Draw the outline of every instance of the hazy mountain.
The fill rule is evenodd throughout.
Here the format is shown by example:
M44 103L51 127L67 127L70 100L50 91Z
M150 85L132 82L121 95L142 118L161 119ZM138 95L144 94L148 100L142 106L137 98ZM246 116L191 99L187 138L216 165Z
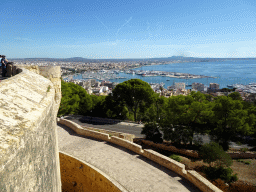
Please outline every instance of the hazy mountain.
M59 61L66 62L132 62L130 61L143 62L147 61L150 62L163 62L174 61L181 60L179 61L190 62L188 61L195 62L203 62L214 61L233 60L248 60L248 59L252 60L256 60L256 58L201 58L193 57L175 56L171 56L173 57L154 58L134 59L90 59L81 57L63 58L15 58L10 60L37 61L42 61L61 62Z

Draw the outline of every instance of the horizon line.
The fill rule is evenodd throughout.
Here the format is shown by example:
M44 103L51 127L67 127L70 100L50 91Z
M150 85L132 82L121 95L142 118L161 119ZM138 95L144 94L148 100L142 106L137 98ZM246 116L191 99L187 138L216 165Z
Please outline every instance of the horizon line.
M78 58L82 59L95 60L107 60L112 59L112 60L129 59L141 59L139 60L148 59L160 59L158 58L165 59L175 57L191 58L200 59L256 59L256 57L194 57L178 56L172 56L170 57L156 57L140 58L92 58L76 57L65 57L67 58L61 57L34 57L18 58L8 58L11 59L73 59Z

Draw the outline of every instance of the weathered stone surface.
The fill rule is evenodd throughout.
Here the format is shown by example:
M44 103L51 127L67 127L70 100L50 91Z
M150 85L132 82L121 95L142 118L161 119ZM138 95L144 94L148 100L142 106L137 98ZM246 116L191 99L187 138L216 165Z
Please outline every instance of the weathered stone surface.
M56 130L56 114L55 90L51 81L35 73L23 69L21 73L0 83L0 187L1 191L13 191L17 192L24 191L54 191L61 191L59 160ZM51 88L47 92L49 85Z

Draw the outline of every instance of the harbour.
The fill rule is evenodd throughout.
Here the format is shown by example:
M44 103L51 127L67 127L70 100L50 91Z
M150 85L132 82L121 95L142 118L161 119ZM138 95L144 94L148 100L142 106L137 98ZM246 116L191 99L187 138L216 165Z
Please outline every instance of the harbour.
M97 71L93 71L82 74L76 74L68 77L70 78L84 80L92 78L96 79L99 81L108 81L115 82L119 83L131 79L140 79L149 83L165 83L164 87L172 86L177 82L184 82L186 85L186 89L190 89L193 82L202 83L206 86L209 86L209 83L218 83L220 86L220 88L233 88L234 84L248 85L256 82L256 61L248 60L239 61L233 60L235 61L210 62L186 63L175 63L163 65L157 65L147 66L136 68L131 69L123 71L113 70Z

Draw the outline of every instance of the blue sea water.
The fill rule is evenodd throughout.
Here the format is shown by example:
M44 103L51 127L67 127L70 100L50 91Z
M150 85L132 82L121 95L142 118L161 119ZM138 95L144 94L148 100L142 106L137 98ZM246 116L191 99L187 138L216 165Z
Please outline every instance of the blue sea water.
M200 62L178 63L174 63L161 65L144 66L133 70L147 70L164 71L173 72L188 73L198 75L202 75L214 77L218 78L211 78L189 79L184 79L165 77L160 76L150 77L143 77L139 75L128 74L124 73L120 73L119 76L127 78L125 79L114 79L109 81L116 82L122 82L127 80L136 78L140 79L149 83L161 83L161 82L165 83L165 88L172 85L176 82L184 82L187 84L191 84L194 82L202 83L207 86L211 83L218 83L222 89L228 85L237 84L242 84L246 85L250 83L256 82L256 60L228 60L230 61L206 62ZM72 78L76 79L82 79L82 75L80 73Z

